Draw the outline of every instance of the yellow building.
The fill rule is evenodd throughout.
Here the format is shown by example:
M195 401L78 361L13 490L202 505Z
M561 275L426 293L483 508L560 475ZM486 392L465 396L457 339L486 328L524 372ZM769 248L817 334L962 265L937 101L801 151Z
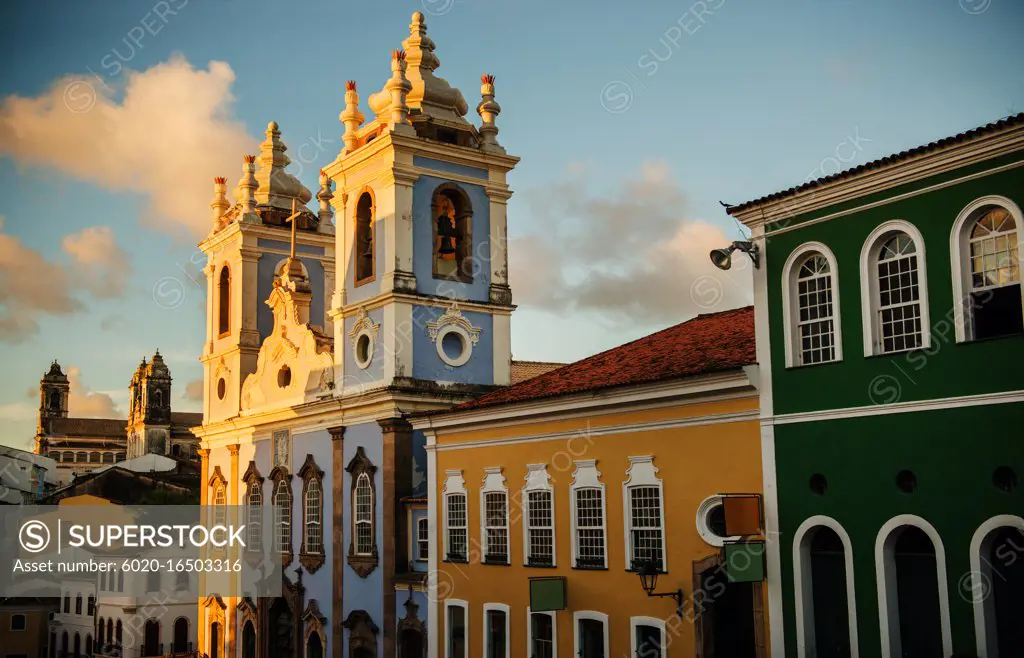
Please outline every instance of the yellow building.
M759 503L762 478L752 308L706 315L498 391L445 412L416 418L413 425L427 434L429 481L432 485L429 514L432 608L429 613L430 658L605 658L636 655L642 658L698 656L766 656L762 545L726 537L725 506L732 532L751 502ZM646 594L639 572L658 575L653 597Z

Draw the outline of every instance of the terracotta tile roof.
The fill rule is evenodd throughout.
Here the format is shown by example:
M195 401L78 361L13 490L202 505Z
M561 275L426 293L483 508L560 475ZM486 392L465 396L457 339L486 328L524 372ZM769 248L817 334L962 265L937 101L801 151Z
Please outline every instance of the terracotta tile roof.
M513 385L566 365L565 363L530 361L521 361L513 360L511 363L511 382Z
M756 362L753 306L748 306L717 313L703 314L685 322L494 392L455 407L455 410L472 409L554 397L616 387L649 383L736 369Z
M916 156L938 150L946 147L1024 124L1024 112L1022 112L961 133L875 160L853 168L824 177L733 206L727 206L727 213L734 214L764 203L796 195L809 189L840 180L854 177L864 172L899 163Z

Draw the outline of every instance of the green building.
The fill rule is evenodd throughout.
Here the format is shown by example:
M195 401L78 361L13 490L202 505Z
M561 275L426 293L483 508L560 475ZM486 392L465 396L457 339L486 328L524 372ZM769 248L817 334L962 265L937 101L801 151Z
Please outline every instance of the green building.
M754 272L758 360L762 370L761 419L773 655L799 658L852 656L893 658L1024 657L1024 492L1018 482L1024 471L1024 316L1020 265L1024 260L1024 113L1004 120L728 209L750 229L760 266Z

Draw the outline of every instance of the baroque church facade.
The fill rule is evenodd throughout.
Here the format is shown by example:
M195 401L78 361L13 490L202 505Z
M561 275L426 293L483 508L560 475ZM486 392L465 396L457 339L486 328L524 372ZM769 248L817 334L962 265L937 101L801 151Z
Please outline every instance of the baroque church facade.
M60 483L65 484L77 476L98 468L150 453L186 460L198 459L198 442L191 428L202 423L202 414L171 410L171 373L158 349L148 362L144 357L133 375L129 388L129 419L77 418L69 416L70 381L56 359L40 381L40 403L35 445L35 453L55 459Z
M369 95L370 120L362 114L355 82L348 82L342 114L344 148L321 173L316 212L306 208L314 195L286 170L289 162L277 123L269 123L258 156L246 156L230 202L226 178L215 179L210 233L199 246L208 256L207 340L204 345L204 419L199 429L204 505L243 506L253 519L272 518L271 549L285 567L283 597L211 596L199 602L199 650L212 657L325 656L427 656L428 573L427 454L424 435L410 426L409 415L451 407L512 382L510 319L514 308L507 279L506 204L511 194L505 177L519 161L498 144L493 76L482 76L478 127L465 119L470 107L460 91L434 73L440 64L421 12L414 13L401 49L392 52L389 77L380 92Z

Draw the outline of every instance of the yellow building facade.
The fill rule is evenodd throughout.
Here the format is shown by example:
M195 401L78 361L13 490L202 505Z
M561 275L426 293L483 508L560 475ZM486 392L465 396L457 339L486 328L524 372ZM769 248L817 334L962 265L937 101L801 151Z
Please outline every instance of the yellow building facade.
M456 407L452 412L418 418L413 425L427 433L431 559L430 657L453 658L603 658L635 655L644 658L699 656L767 656L766 589L761 582L731 582L725 564L726 545L740 538L725 536L724 495L760 494L762 480L752 311L739 309L696 319ZM638 572L647 564L657 567L656 594L681 591L681 599L647 595Z

